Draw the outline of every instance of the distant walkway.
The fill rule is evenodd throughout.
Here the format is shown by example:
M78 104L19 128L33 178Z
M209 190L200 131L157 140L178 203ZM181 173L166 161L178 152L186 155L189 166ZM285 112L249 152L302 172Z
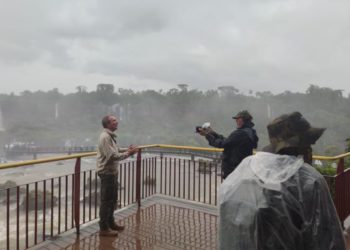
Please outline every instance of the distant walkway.
M37 155L42 154L69 154L80 153L93 152L97 150L96 146L87 146L65 147L35 147L37 146L30 147L22 146L17 146L13 147L5 146L4 149L5 154L7 157L24 155L33 155L33 159L37 159ZM219 159L221 156L221 152L210 152L196 151L188 149L178 150L180 149L162 148L145 148L142 152L149 153L157 154L178 155L188 155L192 157L196 156L201 157L213 159Z
M14 155L15 154L35 154L33 153L40 154L52 154L56 153L61 154L71 153L75 153L92 152L97 150L96 146L86 146L66 147L40 147L34 146L30 147L22 146L6 147L5 145L4 149L5 153Z
M113 249L184 249L217 249L217 227L218 219L216 207L211 206L158 195L142 202L142 207L138 210L136 205L122 210L116 213L116 217L121 225L125 225L125 230L116 237L100 237L98 233L99 229L97 222L81 229L81 234L77 236L74 231L63 235L57 239L46 242L38 248L41 249L98 249L102 250Z

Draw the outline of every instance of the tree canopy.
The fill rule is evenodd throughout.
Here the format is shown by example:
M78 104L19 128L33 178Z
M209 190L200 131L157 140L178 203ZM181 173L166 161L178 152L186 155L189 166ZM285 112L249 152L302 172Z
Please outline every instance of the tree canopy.
M16 141L34 142L39 145L63 145L68 139L78 145L85 144L96 144L97 137L101 127L101 118L107 114L115 114L121 120L118 132L121 144L139 144L160 143L206 146L206 140L194 133L194 127L208 121L216 131L226 136L236 127L232 115L241 110L248 110L252 113L260 141L259 149L268 143L266 126L272 118L284 113L299 111L308 119L313 126L328 128L315 147L317 152L330 154L336 152L343 152L346 148L345 138L350 138L350 97L343 97L343 91L311 85L304 93L295 93L288 91L278 94L274 94L268 91L244 94L234 86L222 86L217 89L212 89L204 91L190 88L189 84L180 84L176 87L167 91L162 90L151 90L135 91L130 89L116 88L111 84L99 84L95 91L88 92L82 84L76 87L77 93L61 94L57 88L46 92L42 91L32 92L27 90L18 95L10 94L0 94L0 107L2 115L2 121L5 131L0 131L0 143L4 145Z

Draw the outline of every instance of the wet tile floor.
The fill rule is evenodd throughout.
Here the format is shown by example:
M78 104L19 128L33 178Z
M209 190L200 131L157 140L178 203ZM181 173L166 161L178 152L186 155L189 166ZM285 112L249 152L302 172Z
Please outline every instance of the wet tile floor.
M116 214L116 218L121 225L125 225L125 230L116 237L100 237L98 233L99 229L97 222L82 228L79 236L74 232L64 235L56 240L46 243L37 249L99 249L103 250L112 249L152 249L156 250L165 249L217 249L217 227L218 219L217 212L215 207L167 198L161 198L157 197L148 200L142 203L141 210L135 206L121 211Z

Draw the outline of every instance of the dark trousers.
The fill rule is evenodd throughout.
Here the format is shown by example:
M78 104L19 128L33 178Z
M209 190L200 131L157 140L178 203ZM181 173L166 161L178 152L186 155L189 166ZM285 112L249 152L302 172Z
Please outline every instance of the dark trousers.
M117 175L99 174L99 176L101 180L101 191L100 196L101 198L99 216L100 216L99 227L100 225L100 230L106 230L111 227L110 226L114 224L114 211L117 207L118 192L117 179Z

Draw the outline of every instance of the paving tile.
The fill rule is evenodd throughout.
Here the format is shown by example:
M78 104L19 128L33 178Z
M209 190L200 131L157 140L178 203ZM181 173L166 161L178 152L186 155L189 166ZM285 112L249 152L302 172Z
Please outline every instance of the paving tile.
M45 246L48 249L99 249L103 250L114 249L151 249L155 250L162 249L167 249L171 250L180 249L217 249L217 230L218 218L215 212L210 213L206 210L204 211L201 204L198 208L195 204L187 205L178 201L164 201L160 199L150 199L142 203L142 207L139 209L135 206L116 214L116 219L119 224L125 225L125 230L116 237L101 237L97 234L99 229L98 223L92 224L87 227L82 227L80 236L73 233L53 241Z

